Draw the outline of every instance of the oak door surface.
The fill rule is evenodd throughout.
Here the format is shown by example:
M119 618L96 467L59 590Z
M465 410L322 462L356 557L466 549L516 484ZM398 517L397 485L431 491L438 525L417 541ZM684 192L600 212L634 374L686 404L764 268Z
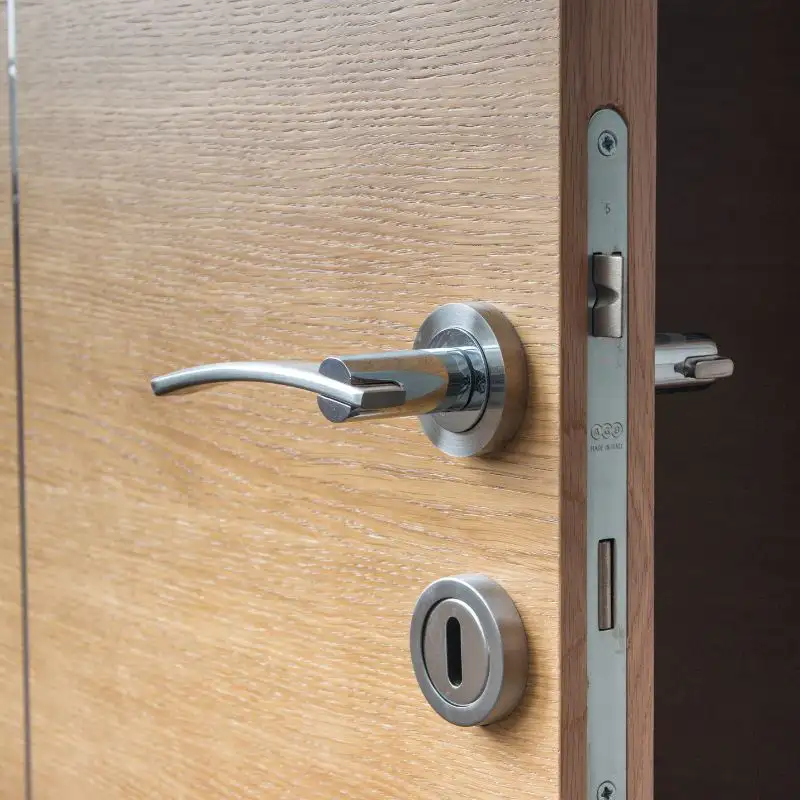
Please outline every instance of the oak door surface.
M0 710L0 798L22 798L24 781L23 666L20 596L20 547L18 517L17 413L16 406L15 302L11 198L11 174L9 168L9 117L7 104L4 100L0 102ZM8 94L7 74L4 70L0 76L0 93ZM2 53L6 54L6 44L3 36ZM5 23L4 13L0 18Z
M559 23L557 2L330 2L31 2L20 8L24 277L33 704L34 782L37 800L206 797L555 798L559 796L560 709L559 524ZM303 359L408 346L423 318L440 303L472 300L498 303L515 323L529 354L531 397L528 419L513 446L495 460L454 460L433 448L414 419L333 426L322 420L312 399L282 388L240 385L180 398L152 398L148 378L173 368L205 362L280 357ZM501 582L517 603L529 635L532 668L522 709L492 730L463 730L446 724L425 704L409 666L409 617L418 593L434 578L467 571L486 573Z

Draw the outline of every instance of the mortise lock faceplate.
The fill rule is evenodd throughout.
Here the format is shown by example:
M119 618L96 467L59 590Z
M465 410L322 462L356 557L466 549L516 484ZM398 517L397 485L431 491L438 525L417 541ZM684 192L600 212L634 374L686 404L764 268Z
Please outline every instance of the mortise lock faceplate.
M628 246L628 130L622 116L610 109L601 109L590 118L588 133L587 271L588 275L587 372L587 703L587 754L589 797L595 797L602 787L615 786L614 800L626 800L627 720L626 704L627 594L627 463L628 347L627 314Z

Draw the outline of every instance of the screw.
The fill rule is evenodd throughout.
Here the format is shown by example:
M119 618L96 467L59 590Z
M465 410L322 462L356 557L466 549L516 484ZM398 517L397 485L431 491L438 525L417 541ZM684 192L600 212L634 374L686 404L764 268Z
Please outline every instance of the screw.
M613 800L616 796L616 787L611 781L605 781L598 786L597 795L597 800Z
M616 153L618 145L618 140L616 135L610 130L604 130L598 138L598 149L603 156L610 157Z

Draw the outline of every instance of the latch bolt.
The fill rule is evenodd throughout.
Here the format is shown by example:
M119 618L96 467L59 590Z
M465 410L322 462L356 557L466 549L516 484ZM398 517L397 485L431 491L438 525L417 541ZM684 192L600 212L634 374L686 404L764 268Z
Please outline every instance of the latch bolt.
M594 288L591 312L592 336L603 338L621 338L623 330L623 277L624 261L621 253L604 254L596 253L592 255L592 280Z

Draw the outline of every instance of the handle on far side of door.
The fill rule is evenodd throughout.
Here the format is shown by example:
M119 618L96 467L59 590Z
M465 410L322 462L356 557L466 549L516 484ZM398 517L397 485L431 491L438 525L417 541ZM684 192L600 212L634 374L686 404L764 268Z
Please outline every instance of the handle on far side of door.
M662 333L656 335L655 380L657 392L665 392L689 390L708 386L720 379L730 377L734 371L734 363L732 359L720 355L716 343L709 337L703 334L688 334Z

